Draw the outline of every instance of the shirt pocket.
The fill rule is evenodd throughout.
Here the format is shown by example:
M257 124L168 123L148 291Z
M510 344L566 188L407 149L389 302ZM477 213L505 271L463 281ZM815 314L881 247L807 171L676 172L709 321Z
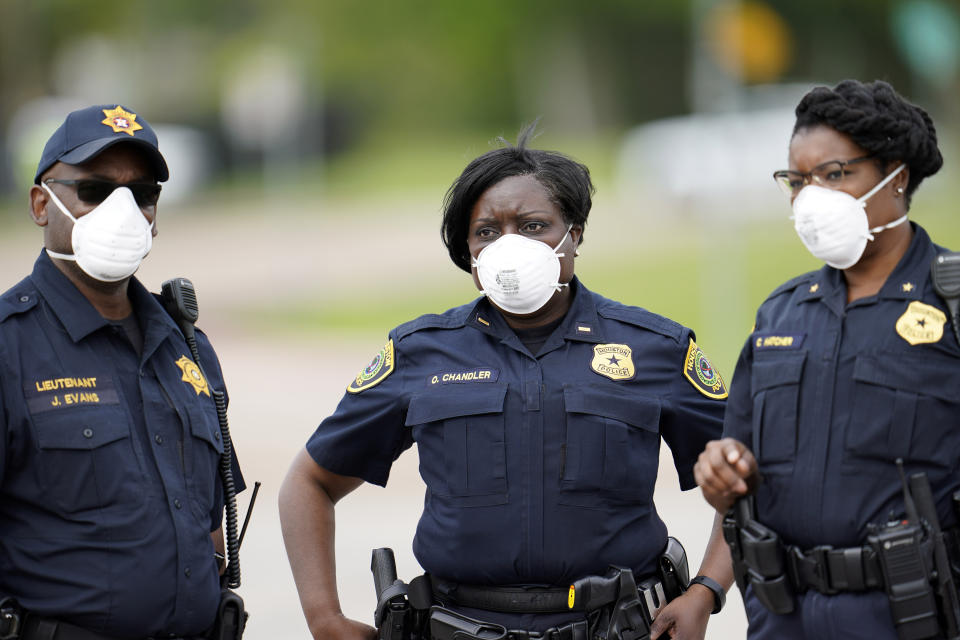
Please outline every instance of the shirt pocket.
M101 406L94 409L82 408L52 412L32 417L39 451L37 468L45 487L45 499L68 517L96 510L98 519L108 517L115 522L132 524L137 520L146 520L141 513L146 503L142 491L145 480L132 440L126 412L122 407Z
M930 353L920 357L894 353L875 353L857 356L854 367L854 395L852 411L845 435L845 450L852 456L888 461L892 464L897 459L949 468L957 459L960 437L956 426L960 408L960 385L955 381L959 360Z
M751 391L753 404L752 423L752 450L761 464L782 463L792 461L796 452L799 415L799 394L806 356L806 352L780 353L773 357L755 360L751 372Z
M653 494L659 460L659 428L661 407L658 400L621 391L591 387L565 387L563 391L565 430L560 477L560 504L597 508L608 502L642 503L650 501Z
M220 457L223 453L224 448L217 414L212 402L208 407L189 405L186 412L188 417L191 437L189 443L189 448L185 453L186 472L191 501L198 517L202 519L210 517L217 504L217 488L221 482L219 472Z
M501 504L508 502L507 489L504 402L507 389L505 385L485 385L481 388L432 391L413 396L409 403L405 425L412 428L418 447L421 474L432 495L447 498L452 502L464 506L483 506Z

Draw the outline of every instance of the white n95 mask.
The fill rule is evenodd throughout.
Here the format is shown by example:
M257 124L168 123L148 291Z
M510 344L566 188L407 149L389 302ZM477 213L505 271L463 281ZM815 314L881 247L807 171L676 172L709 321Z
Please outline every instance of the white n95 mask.
M123 187L118 187L94 209L79 218L74 217L46 184L41 183L59 210L74 222L71 239L73 254L64 254L45 249L51 257L73 261L92 278L105 282L114 282L122 280L134 274L152 247L152 224L147 222L130 189Z
M884 186L906 166L902 164L865 195L857 199L845 192L811 184L804 187L792 202L794 224L796 232L810 253L830 266L839 269L846 269L856 264L862 256L868 241L874 240L874 234L901 224L907 220L906 215L888 224L872 228L868 228L868 219L865 210L867 200Z
M569 285L558 283L561 268L559 258L565 254L556 252L566 239L572 224L554 249L542 242L517 234L505 234L483 249L473 261L483 292L497 307L507 312L520 315L533 313L543 307L557 290Z

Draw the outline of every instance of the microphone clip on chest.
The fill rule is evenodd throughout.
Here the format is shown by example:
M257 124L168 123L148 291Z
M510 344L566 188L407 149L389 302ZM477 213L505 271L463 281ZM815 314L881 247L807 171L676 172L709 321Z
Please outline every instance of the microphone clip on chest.
M931 281L936 292L945 302L949 311L951 324L955 338L960 347L960 327L957 326L960 319L960 252L944 252L935 257L931 265Z

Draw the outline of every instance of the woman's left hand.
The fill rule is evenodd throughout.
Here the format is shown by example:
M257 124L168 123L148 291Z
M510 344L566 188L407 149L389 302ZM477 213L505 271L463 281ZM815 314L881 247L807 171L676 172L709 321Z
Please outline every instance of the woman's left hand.
M651 626L650 637L654 640L665 638L683 640L703 640L709 618L714 607L714 597L711 590L700 585L692 585L689 590L666 605L659 613Z

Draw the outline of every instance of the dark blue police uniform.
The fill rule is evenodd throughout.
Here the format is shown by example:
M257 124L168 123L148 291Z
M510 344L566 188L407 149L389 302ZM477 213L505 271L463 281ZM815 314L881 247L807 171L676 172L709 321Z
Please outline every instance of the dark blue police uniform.
M220 591L210 532L220 528L223 500L217 460L223 449L211 388L224 389L217 357L205 336L198 332L199 350L208 380L188 361L190 352L178 328L156 299L135 278L129 281L129 296L143 336L142 355L138 355L122 330L103 318L43 252L36 262L33 273L0 297L0 552L0 595L14 596L27 611L71 623L108 636L135 637L200 634L214 622ZM244 483L234 468L239 488Z
M435 578L476 585L568 585L579 577L604 573L611 564L631 568L638 577L653 574L668 534L652 503L661 436L669 443L683 489L695 487L692 468L705 443L720 434L726 389L695 343L691 331L661 316L598 296L574 280L572 308L534 357L485 297L439 315L425 315L391 331L386 346L350 386L334 414L322 422L307 444L307 451L322 468L384 486L393 460L416 441L427 492L413 547L420 565Z
M914 237L908 250L877 295L847 303L844 273L827 266L794 279L774 291L757 312L756 326L739 357L725 419L724 434L741 441L755 453L763 480L756 493L757 519L779 533L783 541L806 550L819 545L851 547L865 544L870 524L882 525L905 510L896 458L903 458L906 473L926 472L943 527L956 526L950 497L960 486L957 464L960 459L960 352L941 299L935 294L930 279L931 260L944 249L935 246L922 228L914 224ZM788 617L771 614L750 596L747 602L751 638L835 637L896 638L884 591L824 596L811 590L797 599L797 611Z

